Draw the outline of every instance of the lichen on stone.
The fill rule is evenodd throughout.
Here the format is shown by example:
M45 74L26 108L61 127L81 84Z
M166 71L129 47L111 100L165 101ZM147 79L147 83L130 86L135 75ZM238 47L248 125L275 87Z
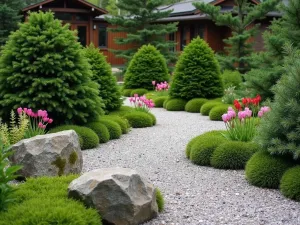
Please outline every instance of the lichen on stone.
M56 160L51 163L51 164L56 166L59 170L58 172L58 176L62 176L64 173L65 168L66 164L66 159L62 159L61 157L57 157Z

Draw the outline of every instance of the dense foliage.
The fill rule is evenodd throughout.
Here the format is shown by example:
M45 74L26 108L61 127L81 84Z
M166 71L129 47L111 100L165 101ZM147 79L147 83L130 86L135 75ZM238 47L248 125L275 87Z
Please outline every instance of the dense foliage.
M149 113L137 111L133 111L133 112L128 113L123 116L128 120L128 121L133 128L141 128L154 126L153 125L154 122L152 117Z
M187 102L187 104L185 106L185 111L193 113L199 113L200 111L200 109L204 103L206 103L208 100L204 98L194 98Z
M99 122L92 122L85 125L85 126L93 130L97 135L99 139L100 144L101 143L105 143L109 141L110 139L110 135L108 130L106 126Z
M175 99L170 99L167 103L165 108L169 111L183 111L185 110L185 106L187 103L187 101L183 99L177 98L173 98Z
M287 170L282 177L281 181L280 182L280 190L283 195L291 199L298 201L300 201L300 166L297 166Z
M110 136L110 140L117 139L119 139L122 134L122 130L119 124L111 120L104 118L102 118L98 121L102 124L106 126L109 132Z

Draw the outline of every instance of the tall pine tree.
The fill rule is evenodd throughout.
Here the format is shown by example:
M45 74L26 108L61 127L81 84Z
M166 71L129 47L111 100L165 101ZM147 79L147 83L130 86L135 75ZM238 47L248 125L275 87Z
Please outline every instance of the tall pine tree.
M166 35L175 32L177 29L177 23L166 23L168 24L158 23L159 19L168 17L171 11L165 9L161 10L160 6L164 5L164 0L120 0L115 4L121 11L126 11L126 15L118 15L105 18L108 22L116 27L110 30L113 32L126 32L128 36L124 37L116 38L115 41L118 45L130 44L131 48L126 50L120 50L113 49L112 51L119 57L130 60L139 47L146 44L150 44L156 47L165 57L169 61L174 61L176 58L175 54L168 50L176 44L172 41L166 41Z
M221 8L208 4L201 2L194 3L194 6L198 9L203 13L208 14L211 18L217 25L222 26L226 26L230 28L232 32L232 36L224 40L225 43L229 45L227 48L229 56L224 58L226 64L231 67L237 63L237 68L239 72L244 73L249 70L249 56L252 51L252 43L248 40L255 35L255 32L259 25L257 24L251 28L251 26L256 20L261 19L270 11L274 10L276 6L280 0L268 0L261 3L257 5L252 4L249 0L235 0L235 6L232 12L225 13L221 12Z

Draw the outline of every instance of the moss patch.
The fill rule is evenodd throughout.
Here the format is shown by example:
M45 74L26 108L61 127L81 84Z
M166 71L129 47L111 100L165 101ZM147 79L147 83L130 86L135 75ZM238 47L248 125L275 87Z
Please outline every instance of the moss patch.
M51 163L51 164L56 166L59 170L58 172L58 176L62 176L64 173L65 168L66 164L66 159L62 159L61 157L57 157L56 160Z
M78 153L77 155L76 151L73 151L69 156L69 163L72 165L74 165L76 162L78 158Z

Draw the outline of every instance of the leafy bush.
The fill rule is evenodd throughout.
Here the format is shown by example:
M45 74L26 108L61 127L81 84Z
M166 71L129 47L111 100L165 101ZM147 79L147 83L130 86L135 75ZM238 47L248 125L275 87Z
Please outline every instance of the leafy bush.
M130 96L134 96L134 94L138 94L138 96L142 96L146 94L148 91L147 89L139 88L140 89L135 89L131 91Z
M169 111L184 111L186 103L187 103L187 101L182 99L172 99L168 100L168 101L166 105L166 109Z
M272 156L267 152L261 151L254 154L246 164L246 178L251 184L259 187L272 188L278 188L280 183L280 179L286 170L294 165L291 161L285 158L277 156Z
M166 96L160 96L162 97L158 97L154 99L154 103L156 108L160 108L163 107L164 102L169 98Z
M252 155L260 149L260 147L256 144L252 142L229 141L222 144L217 147L213 153L210 161L212 166L216 168L223 169L244 169L246 162L250 159Z
M53 133L54 133L67 130L74 130L80 138L82 141L80 144L80 146L82 150L91 149L97 147L99 143L99 139L96 133L91 129L87 127L80 126L74 125L62 125L52 129L48 132Z
M119 139L122 133L122 130L119 124L109 119L103 118L102 118L98 121L100 122L106 126L108 130L110 135L110 139L112 140L113 139Z
M154 46L150 45L143 45L132 58L126 71L124 81L124 85L125 89L144 88L150 90L153 88L152 83L154 80L157 82L169 81L169 75L167 66L166 61L163 56Z
M110 112L109 115L116 115L121 117L125 115L125 114L129 112L134 111L134 108L129 106L121 106L120 109Z
M195 98L212 98L219 97L223 95L223 84L221 79L221 75L219 65L212 50L204 40L198 37L192 40L190 44L185 47L183 52L180 56L175 68L174 77L171 85L170 92L170 96L173 98L180 98L188 100Z
M88 209L84 207L84 205L79 202L67 198L67 189L69 184L76 176L72 175L67 177L53 177L29 178L26 183L20 184L16 193L19 203L11 206L7 212L0 213L0 225L20 225L43 224L67 224L90 225L101 225L101 219L98 213L95 209Z
M148 114L150 113L135 111L128 113L123 116L129 121L129 122L133 128L140 128L149 127L153 126L153 118Z
M227 113L228 107L232 106L231 105L225 104L220 104L222 105L217 105L210 110L209 115L210 120L215 121L222 121L222 115L226 113Z
M164 210L164 200L163 196L161 192L157 187L156 189L156 200L158 207L158 211L161 212Z
M298 201L300 201L300 166L297 166L287 170L283 175L280 182L280 190L282 194L288 198Z
M229 70L225 70L222 74L221 76L224 86L224 88L232 87L233 86L237 88L239 88L239 87L242 82L242 77L238 70L234 71Z
M80 43L77 41L77 37L74 32L70 30L68 24L62 26L60 20L54 19L53 13L49 12L30 13L27 22L20 25L20 29L11 34L8 41L1 52L0 61L0 91L0 115L4 120L8 120L10 110L18 106L30 108L34 110L41 109L46 109L52 116L56 124L71 123L86 123L90 119L97 117L103 113L102 107L104 106L99 95L98 84L91 80L92 74L87 59L83 56Z
M121 116L113 115L107 115L100 117L103 118L116 122L121 127L122 133L123 134L127 134L129 131L130 126L128 121L126 119L119 117Z
M116 77L112 73L112 69L110 64L106 62L106 57L92 44L84 49L84 55L88 60L91 66L92 74L92 80L99 84L99 94L103 101L106 110L109 111L115 110L121 107L122 103L121 92L117 84Z
M108 130L106 126L100 122L94 122L86 124L86 128L87 127L93 130L97 135L99 139L99 143L105 143L109 141L110 139L110 135Z
M122 93L124 95L122 96L129 97L131 96L131 93L133 89L124 89Z
M234 100L238 98L238 94L237 96L235 88L234 86L231 86L225 89L224 90L224 94L222 98L222 102L226 104L233 104Z
M210 112L210 110L216 106L221 105L222 105L222 103L214 100L210 100L212 101L209 101L203 104L201 108L200 109L200 113L203 115L208 116Z
M187 104L185 106L185 111L193 113L199 113L200 111L200 109L204 103L206 103L208 100L204 98L194 98L187 102Z

